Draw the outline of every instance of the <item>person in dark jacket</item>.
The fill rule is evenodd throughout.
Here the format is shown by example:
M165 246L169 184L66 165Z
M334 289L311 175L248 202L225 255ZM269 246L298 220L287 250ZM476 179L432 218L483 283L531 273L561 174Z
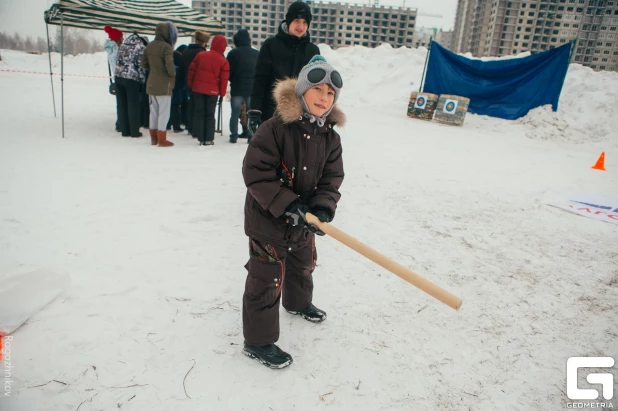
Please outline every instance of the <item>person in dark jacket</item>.
M140 106L140 93L145 81L145 73L140 64L141 59L145 49L143 39L135 33L127 38L119 48L116 63L115 75L117 88L117 99L119 119L119 126L123 137L141 137L142 133L139 130L141 125Z
M186 128L188 121L188 113L189 95L188 90L186 85L186 81L184 68L182 60L182 55L184 51L187 47L187 45L182 45L176 50L180 50L180 54L179 65L177 71L177 77L179 74L182 79L181 88L181 107L180 109L181 113L181 117L180 124Z
M313 305L313 273L316 263L315 234L324 235L317 227L306 222L305 215L310 212L324 222L333 220L340 196L339 188L344 178L341 139L333 127L344 125L345 117L336 105L342 86L341 76L320 56L316 56L300 72L298 79L286 79L277 83L274 93L277 110L275 116L264 122L251 139L243 163L243 176L247 189L245 204L245 232L249 238L250 258L246 266L248 271L243 298L243 315L244 353L271 368L282 368L292 363L292 357L274 344L279 339L279 302L289 312L316 323L326 320L326 313Z
M176 77L171 102L171 109L170 118L167 125L167 130L169 130L173 127L173 133L179 133L184 131L181 126L181 106L183 101L184 87L185 83L184 72L182 69L182 52L188 47L185 45L180 45L173 54L173 59L176 73Z
M146 91L149 97L150 109L150 128L151 144L161 147L169 147L175 145L167 140L167 124L169 119L171 107L171 98L175 82L176 72L173 59L174 46L177 40L177 30L174 24L169 21L157 24L155 31L155 40L148 44L143 54L141 62L143 68L149 71L146 87Z
M194 96L188 85L188 74L189 68L193 60L198 53L206 50L206 45L208 42L210 37L207 33L197 30L194 35L195 43L190 44L182 53L182 69L185 81L186 90L189 95L187 114L187 119L186 128L189 134L195 138L198 135L193 133L192 128L194 113Z
M297 1L290 5L286 14L286 19L279 27L277 35L266 40L260 50L255 71L255 76L251 100L250 109L247 113L250 132L255 133L260 124L273 116L275 109L275 103L272 96L273 87L277 81L287 78L296 77L300 71L310 60L314 56L320 54L319 48L311 42L308 29L312 19L311 9L307 3Z
M150 109L148 93L147 95L146 91L146 87L144 83L141 88L140 95L140 106L141 104L140 112L141 124L143 128L149 128ZM148 36L140 36L145 48L150 42ZM145 82L147 82L149 72L145 69Z
M227 45L227 41L223 35L217 35L212 39L211 51L199 52L189 67L188 78L188 84L194 95L194 122L192 131L196 134L201 145L214 145L215 121L215 112L218 99L220 103L227 90L227 86L229 78L229 64L223 55Z
M253 87L255 68L259 52L251 47L251 39L248 31L244 29L240 29L233 37L235 48L229 52L227 57L230 67L231 101L230 134L230 143L236 143L238 138L238 124L243 102L248 106L250 105L250 100ZM243 124L243 135L250 140L251 134L246 128L246 124Z

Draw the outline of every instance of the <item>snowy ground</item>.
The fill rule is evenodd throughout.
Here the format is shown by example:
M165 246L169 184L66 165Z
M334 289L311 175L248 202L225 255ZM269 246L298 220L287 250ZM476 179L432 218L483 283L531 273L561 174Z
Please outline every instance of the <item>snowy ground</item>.
M239 168L247 145L227 143L228 127L213 147L198 147L187 134L169 136L176 146L168 150L150 146L148 139L122 138L113 131L115 107L105 79L65 77L66 139L61 139L60 119L53 116L48 75L0 72L2 126L0 157L0 279L42 268L71 275L71 288L12 334L12 397L0 399L1 410L274 410L556 410L566 408L566 361L570 356L618 356L618 226L576 216L546 205L546 199L585 192L618 197L618 73L595 73L579 65L570 67L558 114L540 108L517 122L470 115L462 129L405 117L408 95L419 86L424 58L423 50L353 48L334 51L323 48L323 54L343 72L345 83L341 103L350 120L342 133L346 172L338 215L333 224L464 299L463 308L457 313L329 238L319 238L314 302L329 313L328 321L316 326L282 312L280 346L295 356L292 367L274 372L242 355L241 304L248 255L243 226L244 186ZM45 71L48 57L3 51L0 70ZM66 58L65 73L106 75L104 54ZM605 150L607 173L590 169L601 152Z

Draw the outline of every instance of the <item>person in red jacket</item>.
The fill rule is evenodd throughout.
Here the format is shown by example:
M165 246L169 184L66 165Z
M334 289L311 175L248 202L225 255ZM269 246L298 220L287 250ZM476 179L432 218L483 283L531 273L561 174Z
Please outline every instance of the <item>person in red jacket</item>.
M195 96L194 107L194 120L192 131L197 135L200 145L214 145L215 121L215 114L218 96L221 100L226 93L229 76L229 64L223 54L228 44L224 36L217 35L213 38L210 50L198 53L189 68L188 77L188 84Z

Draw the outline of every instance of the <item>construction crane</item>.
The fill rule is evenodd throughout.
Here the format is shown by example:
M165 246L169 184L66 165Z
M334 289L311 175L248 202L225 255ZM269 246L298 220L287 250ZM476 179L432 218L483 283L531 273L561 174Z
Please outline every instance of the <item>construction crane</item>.
M417 16L430 17L438 18L442 18L443 16L438 14L424 13L418 13L417 11ZM379 6L379 0L374 0L374 6ZM406 2L407 1L403 0L403 4L402 7L405 8L406 6Z
M438 18L442 18L443 17L442 15L426 13L417 13L417 16L432 17Z

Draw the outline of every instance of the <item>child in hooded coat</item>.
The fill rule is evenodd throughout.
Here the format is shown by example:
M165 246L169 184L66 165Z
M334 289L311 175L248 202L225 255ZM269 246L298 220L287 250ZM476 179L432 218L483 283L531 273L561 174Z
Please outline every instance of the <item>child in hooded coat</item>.
M225 37L217 34L212 41L210 50L198 53L190 65L188 73L188 85L194 95L194 121L192 129L193 134L197 137L201 145L214 145L216 101L221 101L226 94L230 70L230 66L224 55L227 44Z
M251 139L243 164L243 175L247 190L245 206L245 232L249 237L249 261L245 267L248 271L243 298L243 313L244 353L271 368L283 368L292 363L292 357L274 344L279 339L279 302L290 313L316 323L326 320L326 313L313 305L313 273L316 263L315 234L324 234L306 221L305 216L308 211L326 223L333 219L341 195L339 189L344 177L341 138L332 127L344 125L345 117L336 105L342 86L341 75L320 56L315 56L300 72L298 79L288 79L278 82L273 93L277 105L275 116L263 123Z

